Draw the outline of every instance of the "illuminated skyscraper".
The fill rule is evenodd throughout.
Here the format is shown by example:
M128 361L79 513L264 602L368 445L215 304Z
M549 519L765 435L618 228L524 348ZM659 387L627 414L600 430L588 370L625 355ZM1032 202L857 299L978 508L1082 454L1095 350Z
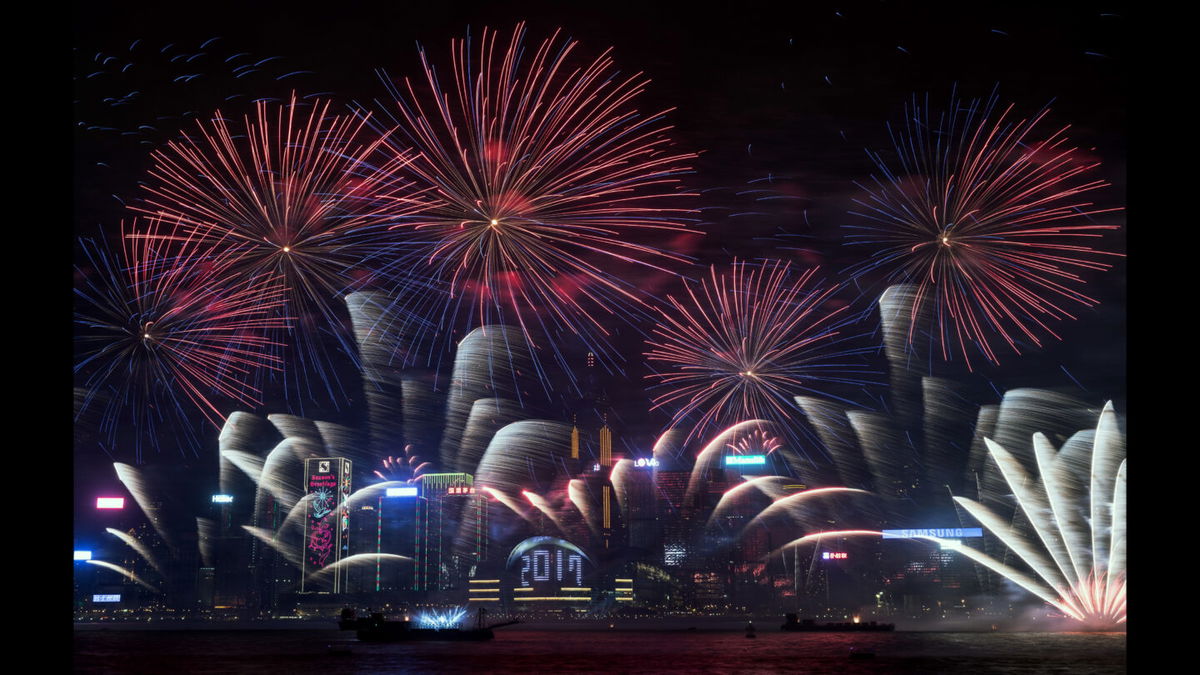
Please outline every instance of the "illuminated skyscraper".
M305 461L304 484L308 501L305 511L305 531L300 586L301 592L343 592L344 572L340 567L335 567L332 573L320 574L349 554L349 514L344 502L351 492L351 461L343 458L310 458Z
M413 588L419 591L447 590L462 587L471 573L488 555L488 509L486 496L476 493L472 474L460 473L423 474L419 477L420 493L416 511L416 549Z

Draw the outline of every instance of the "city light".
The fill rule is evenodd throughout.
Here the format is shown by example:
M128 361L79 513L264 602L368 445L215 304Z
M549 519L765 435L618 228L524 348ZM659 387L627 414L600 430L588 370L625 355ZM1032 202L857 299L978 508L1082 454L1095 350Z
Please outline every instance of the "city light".
M392 487L386 489L386 497L414 497L418 495L418 488L414 486L415 487Z
M96 501L96 509L124 509L124 497L99 497Z
M983 534L982 528L926 528L922 529L903 529L881 530L883 539L927 537L960 539L965 538L981 538Z
M725 466L748 465L766 465L766 455L730 455L725 458Z

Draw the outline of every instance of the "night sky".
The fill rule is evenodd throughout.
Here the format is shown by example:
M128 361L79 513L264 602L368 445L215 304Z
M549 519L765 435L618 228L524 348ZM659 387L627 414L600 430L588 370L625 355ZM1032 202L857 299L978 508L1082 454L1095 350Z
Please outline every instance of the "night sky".
M704 192L699 237L689 252L701 266L774 255L821 268L831 281L863 254L841 244L856 187L875 170L864 149L887 152L891 146L885 123L900 119L905 101L917 93L943 108L955 85L963 98L985 97L997 86L1001 102L1029 115L1050 104L1046 130L1070 124L1071 143L1104 162L1092 175L1113 184L1094 195L1101 206L1124 206L1126 186L1127 19L1123 3L1101 3L1059 8L1001 3L911 4L886 2L732 3L719 11L697 11L691 3L426 3L349 1L308 6L297 3L89 3L73 7L74 224L78 235L114 232L150 163L148 154L195 117L206 117L219 108L230 117L248 112L253 98L329 92L340 105L386 98L376 68L398 75L420 75L416 43L444 64L450 40L489 26L507 33L520 20L528 21L527 44L539 42L560 26L592 58L609 46L622 72L643 71L652 81L637 105L644 111L675 108L669 116L677 149L701 153L685 185ZM1078 319L1054 325L1063 340L1020 356L1003 353L999 367L984 363L972 377L1002 390L1017 387L1061 388L1098 405L1111 398L1124 411L1126 286L1123 257L1106 273L1088 273L1087 292L1102 301L1098 308L1075 307ZM628 444L645 449L668 419L661 411L647 415L641 335L625 326L618 340L628 362L624 373L606 378ZM77 478L99 474L116 486L106 455L86 441L76 448ZM167 444L148 461L215 466L216 429L208 429L211 441L197 458L179 454ZM237 79L222 60L243 51L266 61L258 72ZM356 423L355 403L338 410L305 410L308 417ZM1107 251L1125 252L1124 228L1102 244ZM286 401L268 398L260 413L286 412ZM678 280L655 279L661 293L679 293ZM125 72L101 61L111 55L135 64ZM871 300L847 289L843 298L867 309ZM190 64L169 61L168 55L203 53ZM793 199L755 200L759 188ZM128 106L109 102L136 91ZM1105 221L1124 225L1123 212ZM156 57L169 42L177 49Z

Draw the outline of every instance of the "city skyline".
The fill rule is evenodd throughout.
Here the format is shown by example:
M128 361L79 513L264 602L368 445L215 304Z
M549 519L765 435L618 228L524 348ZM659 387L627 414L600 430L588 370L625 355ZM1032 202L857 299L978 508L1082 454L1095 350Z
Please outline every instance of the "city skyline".
M766 4L724 17L651 4L636 13L529 2L523 14L500 6L356 7L328 18L255 6L234 23L212 12L183 23L161 7L75 8L73 44L74 202L74 535L89 589L127 588L148 606L267 617L349 600L496 606L508 614L584 606L588 615L816 611L821 606L882 618L965 611L1032 613L1042 600L1081 621L1124 622L1124 415L1126 411L1126 42L1122 13L1093 8L904 8L876 2L782 8ZM1072 508L1105 514L1085 545ZM1088 461L1104 464L1101 483L1081 479ZM963 541L917 533L949 529L968 531ZM97 499L123 496L124 509L99 508ZM1037 535L1049 558L1019 542ZM1094 460L1082 450L1101 427Z

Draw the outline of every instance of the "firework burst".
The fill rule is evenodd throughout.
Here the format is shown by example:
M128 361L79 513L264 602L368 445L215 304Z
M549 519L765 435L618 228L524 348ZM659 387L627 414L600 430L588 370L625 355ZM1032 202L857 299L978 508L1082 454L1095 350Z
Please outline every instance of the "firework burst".
M929 312L944 361L959 351L970 368L970 347L992 362L998 361L992 342L997 336L1018 354L1020 339L1041 346L1040 333L1058 339L1048 322L1072 317L1069 305L1094 306L1099 302L1076 289L1084 280L1079 271L1103 271L1112 266L1100 260L1113 254L1092 248L1102 234L1119 226L1097 223L1091 217L1121 209L1095 207L1086 195L1109 185L1105 181L1086 177L1099 165L1068 144L1067 126L1047 134L1041 127L1050 110L1044 109L1031 118L1018 119L1011 105L998 111L995 93L984 102L962 103L952 96L949 112L938 114L927 104L906 106L905 125L891 130L899 162L896 172L878 155L869 153L881 173L857 203L864 209L854 213L872 222L856 228L849 241L876 249L870 258L850 269L856 277L878 271L887 275L888 282L913 283L917 288L912 317Z
M1032 437L1038 475L1031 475L1019 458L988 438L988 451L1003 474L1026 524L1015 518L1006 517L973 500L955 496L955 500L1011 550L1034 576L965 545L954 549L1020 585L1076 620L1095 628L1112 628L1126 622L1126 475L1125 440L1111 402L1103 408L1096 430L1078 433L1057 450L1041 432Z
M136 219L128 236L121 227L122 259L117 261L106 246L88 238L80 242L88 267L77 269L76 343L80 352L74 371L83 379L85 393L80 412L95 404L102 408L101 428L114 443L121 420L131 417L137 461L141 460L142 440L148 437L158 447L157 429L171 418L178 423L176 432L197 443L189 417L196 408L218 428L225 418L218 404L222 399L257 406L258 390L249 382L257 371L279 367L268 332L287 327L278 310L283 306L283 288L275 277L262 276L226 285L212 284L212 278L224 276L237 261L229 251L215 253L207 243L212 233L164 229L160 220L151 220L144 230L136 231Z
M621 270L665 272L684 257L636 240L687 231L682 218L689 210L678 206L680 174L687 173L694 154L671 151L663 112L644 116L632 105L648 82L641 74L618 76L608 50L589 63L576 63L576 42L553 35L529 55L523 46L524 26L519 24L505 44L497 32L485 29L481 41L453 40L450 87L442 84L423 50L421 54L427 89L407 80L387 84L397 104L398 137L420 153L407 168L423 191L424 208L396 226L414 242L414 249L392 266L408 290L417 287L418 316L432 316L462 332L489 323L518 325L532 345L554 344L558 331L580 336L594 353L611 353L600 317L623 308L645 308L644 294Z
M764 454L770 454L782 447L782 441L769 432L760 428L755 430L736 441L728 443L726 447L734 454L741 455Z
M366 163L381 141L364 132L367 117L329 114L329 102L298 103L294 95L289 104L275 106L259 101L253 117L244 117L244 135L218 112L208 124L197 121L196 134L152 153L155 163L143 205L133 206L134 211L178 219L185 232L228 250L233 263L224 270L227 280L280 277L286 287L286 311L295 318L294 331L274 336L279 343L291 343L296 362L286 394L315 400L320 390L337 406L341 387L320 334L331 333L347 354L354 354L340 295L349 285L371 271L365 268L373 255L385 255L390 246L383 209L393 218L414 204L405 181L395 176L409 160L407 153L397 152L390 162L377 166ZM311 105L306 115L300 108Z
M714 266L698 291L690 286L683 300L668 296L672 311L660 309L660 320L645 356L653 364L661 364L665 370L648 376L665 392L654 398L654 406L676 408L673 425L678 427L684 418L698 418L688 438L704 434L710 426L726 426L732 421L759 419L774 422L791 437L797 410L791 397L830 384L863 385L866 373L853 357L871 350L867 348L846 348L846 327L857 318L845 306L830 308L833 287L824 288L814 281L817 268L796 275L785 261L769 261L761 265L735 261L730 272L719 274Z
M424 461L413 451L413 446L409 444L404 447L404 456L389 456L384 459L379 467L372 473L383 481L398 481L411 482L425 472L432 468L432 464Z

